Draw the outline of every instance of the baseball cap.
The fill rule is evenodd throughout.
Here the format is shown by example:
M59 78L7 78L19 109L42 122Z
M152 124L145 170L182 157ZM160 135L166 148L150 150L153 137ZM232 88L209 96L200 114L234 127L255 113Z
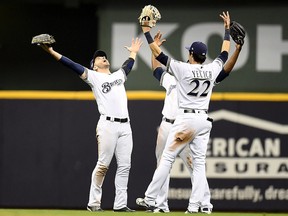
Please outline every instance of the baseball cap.
M96 50L93 55L93 57L91 61L90 62L90 67L92 70L94 66L94 62L97 57L101 57L105 56L106 60L107 58L107 56L105 52L101 50Z
M107 58L107 56L105 52L101 50L96 50L94 53L93 58L95 61L95 58L100 57L106 56L104 57Z
M186 46L185 48L191 52L192 52L197 55L206 56L207 52L207 48L206 44L203 43L199 41L195 41L197 42L194 42L190 45L192 46Z

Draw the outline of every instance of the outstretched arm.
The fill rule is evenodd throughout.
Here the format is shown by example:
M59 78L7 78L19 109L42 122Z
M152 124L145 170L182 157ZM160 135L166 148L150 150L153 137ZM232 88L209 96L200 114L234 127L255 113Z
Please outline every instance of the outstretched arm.
M237 60L242 48L242 46L238 44L236 44L236 48L232 55L228 60L224 66L224 70L226 73L230 73L232 70Z
M160 49L160 47L164 42L166 42L166 39L162 39L162 34L159 30L154 37L154 41ZM155 59L155 55L152 53L151 61L152 63L152 68L154 71L157 67L161 67L161 63Z
M143 43L141 39L139 38L135 38L137 39L132 38L132 42L130 47L126 46L125 47L129 52L130 50L130 54L129 58L131 58L135 60L136 58L136 56L141 47Z
M68 58L62 55L54 50L53 49L53 48L45 44L40 44L41 48L48 53L55 59L60 62L64 65L71 69L75 72L80 76L84 73L86 69L81 65L75 62L74 62Z
M157 60L156 59L154 55L153 56L153 52L151 56L151 61L153 73L153 76L159 81L160 81L163 73L164 73L164 69L161 67L161 63ZM165 41L166 43L166 39L162 39L162 34L159 30L154 37L154 41L157 45L159 48Z
M236 44L236 48L232 55L228 60L224 66L222 70L217 77L215 83L220 83L222 81L229 75L233 68L237 60L242 48L242 45L238 44Z
M55 51L54 51L52 47L47 45L47 44L42 43L41 45L40 43L40 47L45 51L48 53L58 61L61 59L62 55L59 53Z
M158 57L161 52L162 52L161 48L156 44L150 34L151 27L150 29L150 27L142 26L142 30L146 38L152 53L155 57Z
M150 33L150 27L142 26L142 30L145 36L148 43L153 56L162 64L166 66L168 61L168 56L163 53L161 49L153 39Z
M220 55L217 57L222 60L223 64L227 61L230 48L230 18L228 10L226 13L224 12L219 16L223 19L225 32L224 35L221 51Z
M221 15L220 13L220 16L223 20L225 32L224 39L222 45L222 47L221 52L226 51L229 53L230 47L230 16L228 10L226 13L224 12L223 11Z
M126 75L128 75L132 69L133 66L138 52L143 43L141 40L142 39L136 38L135 41L133 37L132 42L130 47L126 46L125 47L130 53L129 58L123 63L122 68L125 72Z

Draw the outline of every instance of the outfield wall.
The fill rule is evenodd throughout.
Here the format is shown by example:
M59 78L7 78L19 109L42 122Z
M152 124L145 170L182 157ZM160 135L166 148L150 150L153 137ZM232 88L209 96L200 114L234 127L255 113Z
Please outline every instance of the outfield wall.
M97 161L97 146L95 136L95 129L99 114L89 87L75 74L54 60L36 46L31 45L32 36L43 33L51 34L57 39L54 49L82 65L89 66L90 60L96 48L106 50L112 70L118 69L129 55L123 46L131 44L131 37L143 37L137 20L145 1L128 1L124 2L84 0L70 1L30 0L19 3L0 3L0 54L1 64L0 93L0 207L63 208L85 208L87 204L91 173ZM207 63L218 55L223 37L223 24L218 14L225 10L229 10L232 19L241 23L246 29L245 43L239 58L229 79L215 88L209 113L214 120L207 156L207 174L216 211L288 211L287 201L288 197L287 124L287 109L288 47L287 38L288 32L286 15L288 4L278 0L272 2L267 0L243 2L213 1L205 0L196 6L194 1L185 0L167 4L156 4L163 17L151 31L161 30L167 41L162 47L166 54L176 59L187 60L187 51L183 48L196 39L207 43L209 49ZM156 163L154 152L158 124L161 120L161 112L164 93L158 82L151 74L150 58L151 54L144 38L144 42L128 80L125 84L128 91L130 116L134 135L134 146L129 187L129 207L136 208L135 199L143 194L151 179ZM171 171L171 185L169 196L171 209L186 210L190 187L190 181L181 161L177 159ZM114 196L114 183L115 161L113 161L104 184L103 209L111 209ZM15 31L21 34L15 45ZM231 50L235 47L232 41Z
M91 173L97 160L97 148L95 136L95 128L99 116L95 102L90 92L52 92L23 92L2 92L0 104L0 207L66 208L85 208L87 204ZM212 196L212 202L216 211L265 211L269 212L288 211L287 203L288 195L288 163L287 156L288 117L285 113L288 108L288 96L284 94L215 94L212 97L209 114L214 120L207 156L207 174ZM157 131L161 118L162 100L164 96L164 92L155 92L154 100L149 96L152 92L128 92L131 123L134 136L134 147L132 157L132 165L129 186L129 207L136 208L135 199L142 196L152 177L156 163L154 152ZM177 159L171 171L171 182L169 196L171 209L186 210L189 194L191 189L189 177L181 161ZM113 160L105 182L103 186L103 209L109 209L113 208L115 160Z
M0 85L0 90L46 90L83 91L90 90L89 86L80 81L78 77L67 68L57 62L38 47L30 45L33 36L43 33L50 33L56 38L55 50L77 62L88 67L93 54L96 49L106 50L112 69L117 70L127 58L129 54L123 46L130 45L132 37L141 37L144 41L143 45L137 56L133 70L129 75L129 80L126 84L127 90L163 90L156 79L151 74L151 52L143 35L137 19L145 2L144 0L135 1L125 4L121 3L115 4L110 0L104 1L93 1L76 0L79 4L74 7L63 5L63 2L73 2L65 0L54 1L59 3L42 4L45 0L39 1L33 0L38 4L6 4L0 3L0 24L1 28L0 41L1 74ZM182 0L180 5L177 1L166 4L157 3L156 5L161 12L162 18L152 30L152 35L160 29L167 42L162 45L163 51L168 55L178 60L187 61L188 53L184 47L190 45L193 41L198 40L205 42L208 47L207 63L218 56L220 51L224 32L222 20L218 15L224 10L229 10L232 20L236 20L244 26L246 31L245 43L229 81L225 82L213 90L219 92L280 92L287 93L288 65L288 20L282 18L287 16L288 6L287 0L279 4L279 0L273 1L264 0L259 3L251 0L245 2L239 1L227 2L220 0L213 1L205 0L196 5L193 1ZM16 30L22 34L17 40L17 47L13 36ZM231 53L235 48L235 43L231 42Z

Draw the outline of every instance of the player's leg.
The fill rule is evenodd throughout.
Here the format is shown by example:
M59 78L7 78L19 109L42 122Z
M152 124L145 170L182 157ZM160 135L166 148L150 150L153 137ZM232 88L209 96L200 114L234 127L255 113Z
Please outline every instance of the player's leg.
M163 154L158 167L157 168L154 173L152 180L149 185L145 193L145 197L144 199L145 203L151 206L155 206L155 201L159 193L161 188L164 184L170 172L172 165L174 162L176 157L179 153L188 143L189 142L183 142L182 138L184 137L180 134L182 134L183 128L181 124L177 123L177 119L171 129L168 137L167 140Z
M191 184L192 182L193 165L192 162L192 153L189 147L189 145L187 145L179 155L183 162L189 172L191 176ZM211 199L210 189L208 183L207 179L205 180L206 184L205 188L204 199L201 203L201 212L209 214L212 212L213 206L210 201Z
M192 177L193 170L192 157L192 153L189 147L189 145L187 145L179 154L179 156L182 160L185 166L191 175Z
M117 163L117 169L115 177L115 197L113 209L121 209L125 207L127 207L127 189L130 169L131 167L131 155L133 147L132 133L130 123L119 123L118 127L121 128L121 133L119 130L119 136L116 147L115 151L115 155Z
M188 212L198 212L200 206L201 208L201 203L204 199L204 194L209 186L208 185L206 175L206 156L207 146L209 139L210 133L212 126L211 122L207 121L205 116L197 117L192 120L194 127L198 127L196 136L189 145L192 152L193 166L192 190L191 195L189 201Z
M210 214L212 213L213 205L211 203L211 197L209 185L207 179L206 180L206 185L205 189L204 198L203 202L201 202L201 212L203 213Z
M96 165L92 173L91 180L91 184L90 189L88 206L93 207L101 207L102 190L102 186L108 169L114 154L114 147L116 143L117 136L114 132L113 122L110 122L104 119L100 119L97 126L96 132L98 147L98 160Z
M172 124L168 122L162 121L160 125L158 130L156 144L155 153L157 161L157 166L158 166L162 155L164 150L165 146L170 130L172 126Z
M168 122L164 121L162 121L159 128L157 138L156 146L155 151L157 162L157 166L158 166L166 143L169 132L172 126L172 124ZM156 199L156 206L158 208L153 211L156 212L160 211L169 212L168 199L169 185L170 179L170 175L168 175L166 180L161 189Z

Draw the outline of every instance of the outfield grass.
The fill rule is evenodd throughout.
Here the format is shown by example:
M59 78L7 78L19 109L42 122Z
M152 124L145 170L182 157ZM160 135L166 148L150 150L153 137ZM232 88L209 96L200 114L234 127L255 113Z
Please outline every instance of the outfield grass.
M48 209L50 210L40 209L0 209L0 216L61 216L90 216L94 215L109 216L123 215L140 216L148 216L152 214L154 215L156 214L146 212L142 210L139 210L135 212L131 213L120 213L118 212L116 213L112 211L107 210L103 212L90 212L86 210L54 210ZM288 216L288 213L247 213L239 212L241 213L231 212L214 212L210 215L213 216ZM182 216L186 215L183 210L182 212L178 211L168 213L168 215ZM201 215L204 216L205 214L198 213L197 215Z

